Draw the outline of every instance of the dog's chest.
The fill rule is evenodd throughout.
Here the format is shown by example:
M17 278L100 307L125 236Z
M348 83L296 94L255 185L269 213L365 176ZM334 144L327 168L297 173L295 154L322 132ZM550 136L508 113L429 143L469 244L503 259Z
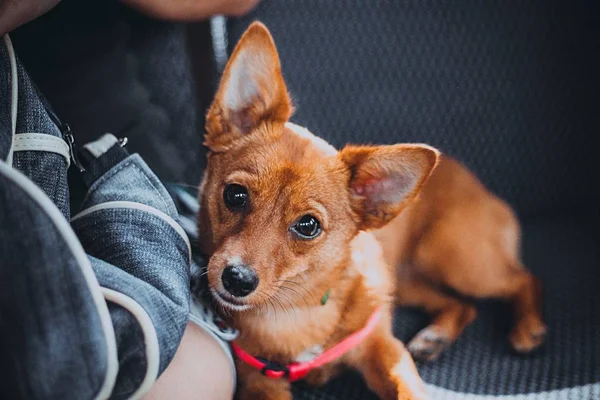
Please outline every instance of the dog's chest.
M325 306L290 310L286 312L279 312L250 319L240 327L241 334L239 340L241 345L253 354L266 357L281 359L286 362L297 361L306 361L319 355L336 335L336 328L339 314L334 304Z

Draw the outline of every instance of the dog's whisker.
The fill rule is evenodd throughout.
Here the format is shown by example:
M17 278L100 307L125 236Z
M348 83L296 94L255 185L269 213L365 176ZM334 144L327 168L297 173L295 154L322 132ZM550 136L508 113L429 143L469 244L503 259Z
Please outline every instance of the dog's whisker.
M208 274L208 270L207 270L205 271L204 271L198 274L195 274L194 278L200 278L207 275Z
M277 311L275 303L274 303L272 298L269 298L269 303L271 306L273 310L273 314L276 315L277 313Z
M275 297L271 298L277 303L279 307L283 312L285 314L287 314L287 310L286 309L279 298Z
M261 289L256 293L260 296L266 299L267 307L266 306L267 317L269 314L269 305L273 310L273 314L277 314L277 312L274 302L273 304L272 296L268 295L264 290ZM264 315L265 310L261 311Z
M290 310L293 311L295 320L297 321L297 311L295 306L292 300L284 291L280 291L280 294L285 297L284 298L280 299L285 301L289 307L285 307L285 310L288 315ZM283 308L283 303L282 306Z
M294 281L285 279L277 282L287 283L288 284L293 284L297 287L310 298L311 301L315 302L316 300L313 294L305 287ZM300 298L301 296L306 302L306 298L296 291L296 292ZM295 290L285 285L282 285L283 288L285 286L288 290L292 290L295 291ZM307 305L308 307L308 303L307 301Z
M301 293L297 290L284 284L284 285L280 286L284 289L291 291L300 297L303 297ZM303 288L300 285L300 287L306 294L311 295L310 293L307 289ZM288 283L287 281L286 283Z
M227 317L230 317L231 315L229 310L221 305L211 296L210 295L210 300L212 307L212 309L217 310L218 310Z
M306 306L306 307L310 309L311 307L310 303L308 301L305 296L302 296L301 293L292 288L283 285L281 286L282 292L282 294L286 293L284 292L286 290L292 292L296 297L301 299L302 301ZM286 297L288 297L287 294L286 295Z
M286 300L290 306L290 309L292 309L294 313L294 316L297 323L298 316L297 318L297 312L296 308L291 300L286 296Z

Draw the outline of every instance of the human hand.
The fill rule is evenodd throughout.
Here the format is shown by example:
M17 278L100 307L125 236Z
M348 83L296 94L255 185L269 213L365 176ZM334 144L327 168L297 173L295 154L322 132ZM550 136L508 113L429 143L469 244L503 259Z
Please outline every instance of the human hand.
M1 36L34 19L44 14L58 4L61 0L0 0L0 36Z
M254 8L261 0L122 0L122 2L135 9L150 16L166 20L191 22L208 18L215 15L242 16ZM1 36L42 15L57 5L62 0L0 0L0 36Z
M215 15L236 16L240 16L244 15L254 8L261 0L122 0L122 2L139 11L150 16L166 20L191 22L208 18Z

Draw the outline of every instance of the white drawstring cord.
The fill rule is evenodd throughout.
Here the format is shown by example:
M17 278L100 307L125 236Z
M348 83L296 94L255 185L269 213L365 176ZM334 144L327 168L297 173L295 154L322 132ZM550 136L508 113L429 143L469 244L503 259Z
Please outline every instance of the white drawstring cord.
M214 56L216 61L217 67L219 73L223 72L228 59L228 49L227 26L227 19L222 15L217 15L210 19L211 32Z
M9 166L12 166L13 156L14 139L16 132L18 101L18 76L15 52L12 43L8 34L4 34L4 41L6 45L11 69L11 122L12 126L11 143L6 161Z

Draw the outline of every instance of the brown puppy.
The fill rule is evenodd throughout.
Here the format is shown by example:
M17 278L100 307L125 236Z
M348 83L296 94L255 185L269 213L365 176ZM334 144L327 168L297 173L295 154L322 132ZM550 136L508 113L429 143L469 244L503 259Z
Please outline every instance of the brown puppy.
M417 195L438 162L439 152L426 145L348 146L339 152L306 130L287 121L293 113L274 43L265 26L255 22L242 37L228 63L207 118L206 144L210 151L200 195L200 245L209 258L207 273L212 296L241 334L235 343L249 353L283 365L311 360L363 328L378 309L382 316L363 341L331 362L311 371L305 379L314 384L324 383L344 366L360 370L370 388L383 399L427 399L410 355L392 333L391 324L394 292L402 303L423 305L437 315L433 324L410 344L421 354L434 354L455 337L474 316L474 309L433 290L436 284L446 284L462 291L457 282L479 292L461 291L474 296L502 296L516 300L518 321L513 341L525 350L534 346L542 327L533 290L534 280L521 270L517 261L518 226L509 210L485 191L467 170L444 158L421 197ZM239 394L242 399L292 399L288 380L268 378L245 362L238 361ZM455 198L462 193L470 198L468 207ZM485 263L472 267L472 262L486 256ZM482 268L486 274L463 272ZM437 262L450 259L454 262L445 266ZM456 267L463 257L469 262ZM462 227L452 231L455 222Z

